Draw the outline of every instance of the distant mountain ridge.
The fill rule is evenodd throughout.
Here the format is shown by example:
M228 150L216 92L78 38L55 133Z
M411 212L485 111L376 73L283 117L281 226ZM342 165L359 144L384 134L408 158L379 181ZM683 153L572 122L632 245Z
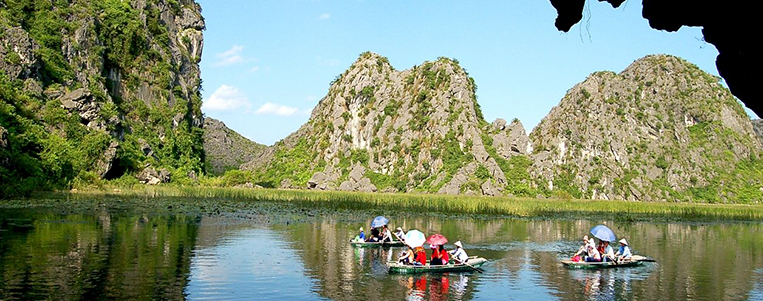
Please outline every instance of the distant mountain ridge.
M263 151L260 156L242 165L242 169L253 171L257 184L269 187L300 188L334 190L563 197L660 201L754 202L762 199L763 175L754 171L762 169L760 140L756 139L751 122L738 102L717 79L682 59L667 55L653 55L637 60L621 73L596 72L574 87L528 136L519 120L485 122L476 99L476 84L456 60L443 58L401 71L395 70L384 57L369 52L361 55L349 69L333 81L328 93L314 109L308 122L297 131Z
M238 169L241 164L248 162L259 156L266 146L252 141L242 136L228 127L222 122L214 118L206 117L204 120L204 149L206 154L205 159L206 169L208 173L217 175L222 174L227 170L234 169Z

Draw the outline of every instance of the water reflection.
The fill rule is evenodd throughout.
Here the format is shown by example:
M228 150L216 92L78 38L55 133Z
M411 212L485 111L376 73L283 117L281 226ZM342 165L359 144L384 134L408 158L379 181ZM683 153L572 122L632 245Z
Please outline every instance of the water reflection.
M1 210L0 215L0 300L77 299L183 299L183 288L187 285L191 250L196 237L196 219L188 216L154 216L138 215L130 216L112 215L104 209L92 215L63 215L24 210Z
M596 271L578 271L565 269L559 262L560 258L568 256L577 249L579 238L598 222L582 221L493 219L482 220L422 217L391 218L392 225L401 224L423 230L427 233L442 233L447 237L464 241L469 254L490 258L485 274L469 274L459 296L453 288L448 290L450 298L469 299L468 291L483 298L540 299L582 299L605 300L628 299L664 299L679 300L703 298L722 300L745 298L754 285L753 268L763 266L763 250L756 247L760 242L761 224L652 224L642 223L624 224L608 223L620 236L629 238L635 252L657 258L660 263L654 264L648 263L641 267ZM402 280L386 274L385 261L398 258L399 248L360 249L351 247L346 241L362 223L335 222L330 217L315 225L297 225L279 229L303 259L308 276L320 281L318 295L333 299L359 299L381 291L394 299L425 297L438 298L431 288L432 277L425 277ZM389 287L389 277L406 284ZM417 289L415 284L427 282L427 290ZM449 283L448 287L452 287L454 275L448 275ZM442 284L438 286L434 292L442 292Z
M578 282L578 286L582 287L582 295L588 300L627 300L633 298L631 283L634 282L647 280L653 266L649 265L640 267L614 269L596 270L571 270L570 274L573 279Z
M427 275L390 275L384 262L397 259L403 248L356 248L347 243L359 227L368 224L362 217L342 215L317 216L308 222L271 224L230 216L116 214L101 209L89 214L55 214L38 210L0 209L0 300L37 299L298 299L365 300L369 299L448 300L495 299L531 300L643 300L692 300L697 299L730 300L763 298L763 224L679 224L617 223L602 221L449 218L433 216L390 216L391 226L419 229L428 234L441 233L452 241L461 240L469 254L488 258L484 273L458 273ZM566 269L559 262L577 249L580 238L592 226L603 222L631 243L634 252L654 257L658 262L640 267L595 271Z
M304 276L304 270L298 256L280 238L278 233L264 227L243 223L238 220L230 220L212 217L204 219L200 225L200 242L193 251L190 280L186 292L190 300L249 300L253 298L262 299L315 299L312 289L315 285L314 281Z

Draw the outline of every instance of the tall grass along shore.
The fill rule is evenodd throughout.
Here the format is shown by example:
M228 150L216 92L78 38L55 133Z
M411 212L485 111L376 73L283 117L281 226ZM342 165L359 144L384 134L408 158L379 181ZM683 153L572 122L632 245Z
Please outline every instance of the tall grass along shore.
M522 198L412 194L361 193L351 192L290 190L231 188L158 186L127 189L102 189L65 192L68 196L81 197L121 197L147 199L178 198L188 198L196 201L208 199L217 201L224 200L254 202L285 202L305 206L341 210L381 210L393 213L410 212L425 212L458 215L487 215L502 216L564 218L599 218L619 220L651 220L692 221L752 221L763 220L763 205L708 204L622 201L540 199Z

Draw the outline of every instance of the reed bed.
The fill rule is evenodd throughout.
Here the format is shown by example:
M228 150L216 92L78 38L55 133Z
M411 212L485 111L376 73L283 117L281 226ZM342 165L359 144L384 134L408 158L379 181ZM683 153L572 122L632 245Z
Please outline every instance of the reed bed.
M84 196L97 195L107 196L114 195L144 199L155 198L187 198L197 200L229 200L251 202L286 202L305 206L341 210L380 210L398 213L405 212L422 212L458 215L485 215L557 218L561 217L580 218L595 218L625 220L649 220L660 219L676 221L752 221L763 220L763 205L708 204L588 200L570 200L441 195L413 194L362 193L350 192L232 188L158 186L121 190L91 190L76 193Z

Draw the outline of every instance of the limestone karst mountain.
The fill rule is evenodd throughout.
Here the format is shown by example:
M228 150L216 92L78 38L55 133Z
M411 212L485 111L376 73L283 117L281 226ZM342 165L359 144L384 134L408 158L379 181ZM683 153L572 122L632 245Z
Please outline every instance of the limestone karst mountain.
M248 162L259 156L259 155L267 146L251 141L229 128L221 121L208 117L204 118L204 146L207 172L211 174L221 174L230 169L238 169L241 164Z
M443 58L401 71L395 70L384 57L369 52L363 54L348 70L333 81L327 94L313 110L310 120L296 132L262 152L260 156L241 167L256 174L256 181L262 186L357 191L383 191L466 194L567 197L605 199L735 202L760 201L763 176L754 171L760 168L761 143L755 136L751 122L738 102L715 78L682 59L666 55L653 55L638 60L621 73L597 72L573 88L528 137L520 121L515 118L509 125L502 118L489 125L483 118L476 99L476 85L456 60Z
M529 193L530 179L526 169L530 162L527 155L532 150L522 124L517 120L508 125L503 120L492 124L485 122L476 99L474 81L454 59L441 58L404 71L395 70L384 57L368 52L361 55L349 69L333 81L327 94L314 109L308 122L297 131L268 149L261 157L241 166L260 174L259 183L264 186L367 191L429 192L455 194L462 193L496 195L507 193Z
M750 120L737 100L720 84L719 79L702 71L692 64L670 55L651 55L636 61L618 75L612 72L596 72L570 90L557 107L553 108L530 135L534 147L532 175L549 191L560 190L579 198L644 200L648 201L663 200L722 201L739 198L742 191L751 190L758 191L761 186L760 176L744 179L744 173L737 168L745 169L750 162L756 162L761 152L761 143L755 136Z

